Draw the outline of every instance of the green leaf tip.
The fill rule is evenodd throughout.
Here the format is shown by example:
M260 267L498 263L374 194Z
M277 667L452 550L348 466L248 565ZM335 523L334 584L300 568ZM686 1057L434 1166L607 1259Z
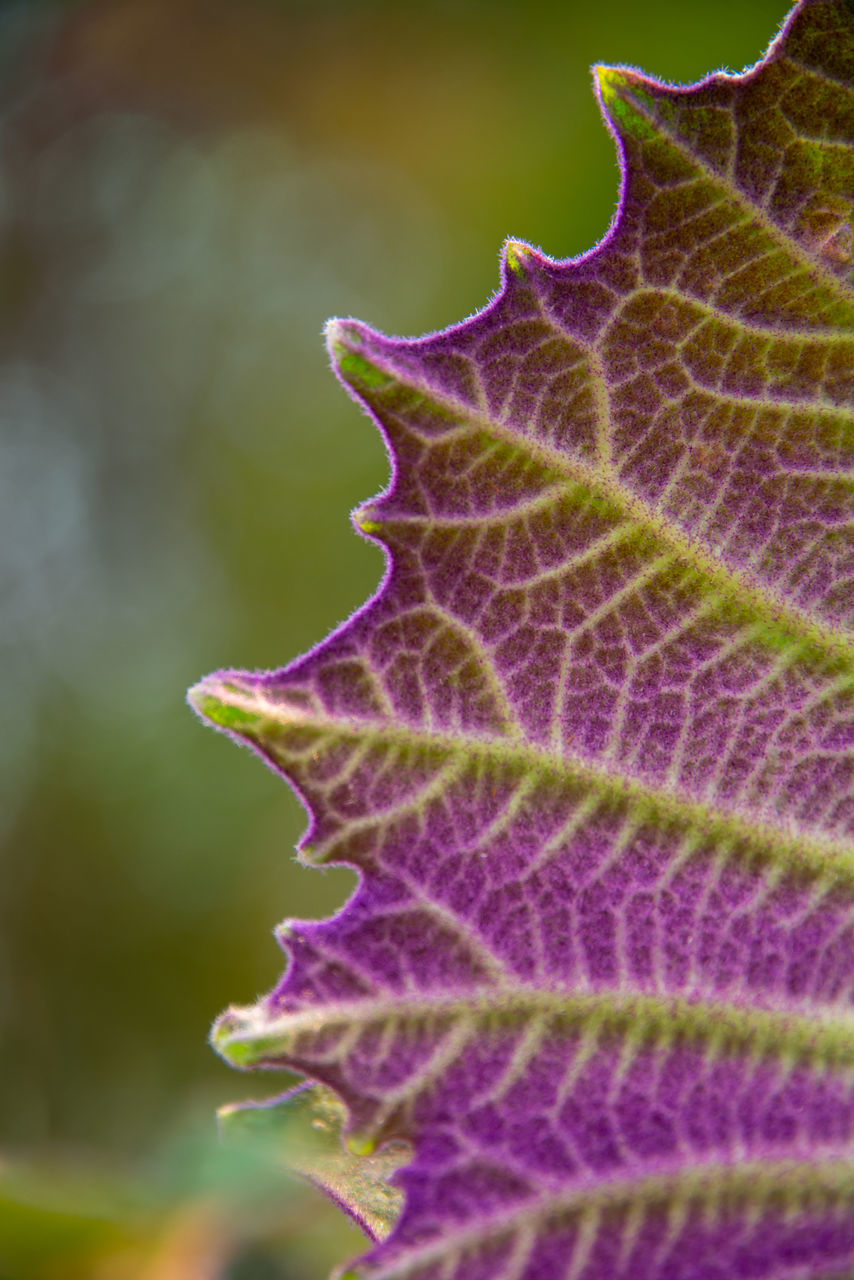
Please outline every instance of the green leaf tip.
M231 1007L222 1014L214 1023L211 1030L211 1043L218 1052L224 1053L225 1049L232 1037L238 1034L243 1026L242 1011L235 1007Z
M274 741L288 728L304 723L306 715L298 706L280 701L270 702L255 688L217 676L213 676L190 688L187 700L200 716L220 729L260 740Z
M354 349L364 347L364 336L356 326L343 321L333 320L326 325L326 336L330 355L341 377L356 390L382 388L393 382L393 377L369 360L361 351Z
M518 276L524 276L527 272L533 252L531 248L526 243L508 240L505 246L505 260L509 271Z
M374 508L370 506L356 508L356 510L353 514L353 521L357 529L366 534L371 535L378 535L382 530L383 526L382 522L378 518L378 514Z
M188 691L188 701L198 714L220 728L234 732L257 735L263 728L265 717L259 709L248 704L244 692L236 686L214 680L201 682Z
M625 83L626 77L622 69L597 63L591 69L595 84L602 100L606 105L610 106L621 86Z
M648 91L642 88L639 77L626 68L597 65L593 67L594 79L604 108L619 132L643 140L655 138L658 134L642 110L656 111L656 103Z

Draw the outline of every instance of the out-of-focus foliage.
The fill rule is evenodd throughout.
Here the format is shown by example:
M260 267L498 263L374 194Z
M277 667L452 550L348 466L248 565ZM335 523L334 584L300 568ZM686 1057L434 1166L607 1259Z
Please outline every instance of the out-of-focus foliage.
M2 894L0 898L0 1149L5 1155L0 1276L72 1276L147 1277L146 1260L179 1241L157 1276L322 1277L332 1258L355 1253L351 1232L318 1197L287 1186L265 1220L227 1178L213 1201L203 1178L178 1176L180 1135L213 1129L213 1107L250 1091L206 1047L207 1026L226 1000L269 988L281 964L269 931L284 914L323 914L342 901L352 881L345 873L304 874L291 857L304 818L286 790L197 726L182 704L183 688L217 665L268 666L304 649L364 599L381 575L380 555L352 535L345 512L381 486L387 469L375 431L359 422L329 375L319 329L328 315L357 313L388 332L424 332L481 306L497 284L497 248L508 233L563 255L582 251L603 234L616 202L616 160L588 88L587 65L629 59L682 81L757 57L784 8L775 0L586 4L499 0L302 0L116 0L58 4L24 2L0 9L0 653ZM179 1242L226 1220L240 1247L206 1263ZM86 1240L125 1259L97 1272Z
M260 1134L255 1126L234 1135L234 1118L221 1142L212 1126L167 1139L156 1158L119 1178L70 1158L64 1162L6 1163L0 1166L0 1272L18 1280L209 1280L300 1280L334 1264L343 1248L359 1248L360 1234L308 1186L295 1181L282 1156L308 1176L320 1176L325 1186L335 1181L335 1170L352 1161L340 1141L340 1111L330 1099L317 1108L281 1115L275 1134ZM384 1185L372 1193L373 1203L384 1190Z

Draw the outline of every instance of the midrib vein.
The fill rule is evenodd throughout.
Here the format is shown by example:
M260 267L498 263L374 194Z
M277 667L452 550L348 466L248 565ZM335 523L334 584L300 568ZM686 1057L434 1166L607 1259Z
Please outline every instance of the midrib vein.
M824 1007L771 1009L729 1000L704 992L695 997L652 995L638 991L607 989L579 993L576 989L540 988L516 984L480 986L464 997L457 994L405 995L393 993L340 1003L326 1002L306 1009L270 1016L263 999L256 1005L231 1008L218 1023L213 1037L219 1050L229 1057L229 1045L252 1048L257 1062L287 1051L286 1042L317 1033L327 1034L338 1026L349 1031L392 1020L401 1024L437 1019L451 1023L498 1019L526 1025L531 1018L561 1019L565 1030L578 1028L585 1038L620 1036L640 1050L652 1042L664 1049L683 1040L700 1040L713 1055L738 1054L754 1058L766 1054L839 1070L854 1068L854 1010L831 1011ZM415 1091L425 1082L414 1081Z
M452 1258L485 1242L574 1213L580 1217L579 1229L592 1219L594 1234L598 1234L599 1215L613 1207L634 1204L665 1207L669 1212L698 1200L713 1203L727 1195L741 1197L746 1208L763 1205L768 1198L787 1193L789 1211L814 1204L813 1197L825 1195L829 1202L824 1208L838 1211L837 1198L854 1203L854 1180L851 1144L841 1144L818 1151L815 1158L732 1161L696 1160L663 1174L644 1173L641 1165L636 1178L602 1179L567 1191L541 1194L478 1220L475 1226L443 1232L438 1240L402 1248L389 1264L347 1273L355 1280L403 1280L417 1269ZM786 1266L786 1274L795 1274Z
M399 385L411 387L446 413L464 420L484 434L511 446L547 471L574 486L579 485L606 498L620 515L647 529L691 565L724 596L752 609L771 626L784 629L833 658L841 658L854 668L854 638L835 631L794 604L780 600L752 575L739 573L703 548L699 541L686 533L668 516L654 509L642 498L619 481L610 468L592 466L575 457L570 457L549 445L533 439L416 379L408 373L404 378L392 362L371 351L369 360ZM370 504L371 518L378 522L377 537L382 537L382 515L380 507Z
M666 828L675 823L687 830L701 831L707 840L741 845L798 870L824 876L854 889L854 844L802 831L791 832L761 819L754 821L732 810L645 784L635 777L594 765L565 751L560 757L517 737L464 737L432 728L405 726L393 721L338 719L271 699L219 676L209 678L189 692L199 711L217 724L216 705L242 712L249 718L245 726L224 725L275 754L277 736L288 729L309 727L339 738L349 738L371 746L384 744L461 757L468 764L513 765L559 783L576 782L608 799L639 808L642 817L653 817ZM382 823L388 816L388 810L375 813L373 823ZM337 844L349 828L349 823L342 834L328 838L325 844ZM277 755L278 762L287 772L287 762Z

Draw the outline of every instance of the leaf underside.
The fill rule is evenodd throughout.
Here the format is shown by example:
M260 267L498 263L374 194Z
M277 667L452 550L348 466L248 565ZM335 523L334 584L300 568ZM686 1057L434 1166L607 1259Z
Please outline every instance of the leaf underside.
M854 414L854 9L844 0L801 0L763 62L743 76L715 75L693 88L671 88L627 69L599 69L597 90L623 160L622 204L607 238L583 259L559 263L518 242L505 248L502 290L482 314L420 341L391 340L351 320L328 326L336 372L380 426L393 464L389 489L355 514L356 526L387 549L387 573L377 596L313 652L275 673L217 672L190 693L205 718L255 748L301 795L311 815L302 858L357 867L360 887L334 919L282 926L289 965L277 988L254 1007L228 1010L214 1030L216 1047L238 1067L288 1067L332 1089L348 1107L351 1149L367 1153L390 1141L411 1144L412 1159L393 1179L406 1198L400 1218L351 1272L368 1280L727 1280L854 1275Z

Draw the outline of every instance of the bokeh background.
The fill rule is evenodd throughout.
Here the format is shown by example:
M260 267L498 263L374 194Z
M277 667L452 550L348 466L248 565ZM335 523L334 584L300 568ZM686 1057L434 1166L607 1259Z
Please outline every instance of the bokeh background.
M292 852L305 820L297 800L253 757L203 729L183 703L184 688L217 666L280 666L324 636L377 587L381 555L352 532L347 512L386 483L387 465L377 433L330 376L320 331L327 316L354 314L392 334L415 334L454 322L485 304L498 283L498 248L509 233L561 257L585 251L607 230L618 192L615 152L591 94L590 63L626 61L678 82L755 61L785 14L785 0L561 0L86 0L58 3L0 4L0 854L0 1277L4 1280L311 1280L363 1247L362 1237L327 1203L252 1156L217 1145L215 1106L277 1089L276 1078L235 1076L205 1044L210 1021L228 1002L249 1002L275 982L283 962L270 931L284 915L319 916L339 906L354 884L347 870L301 870Z

